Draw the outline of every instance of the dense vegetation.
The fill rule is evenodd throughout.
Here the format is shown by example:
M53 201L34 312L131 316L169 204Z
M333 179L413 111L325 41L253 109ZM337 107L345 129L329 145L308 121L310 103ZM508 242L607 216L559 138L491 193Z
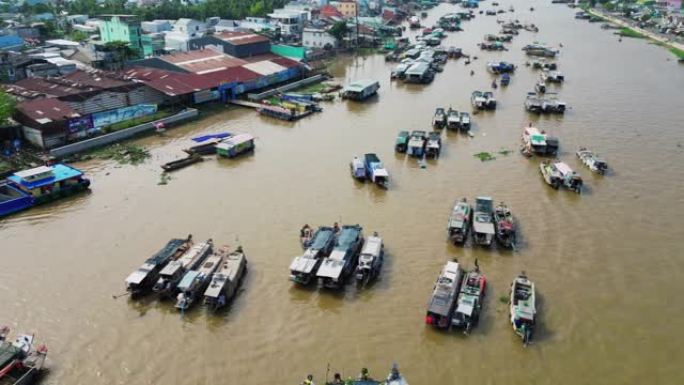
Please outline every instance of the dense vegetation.
M107 0L102 4L98 5L96 0L74 0L66 5L66 10L71 14L86 14L92 17L101 14L134 14L140 16L142 20L165 19L192 18L202 20L214 16L230 19L239 19L249 16L264 16L275 8L283 6L287 0L208 0L202 3L193 5L184 5L178 0L164 0L156 6L134 7L125 7L126 0Z

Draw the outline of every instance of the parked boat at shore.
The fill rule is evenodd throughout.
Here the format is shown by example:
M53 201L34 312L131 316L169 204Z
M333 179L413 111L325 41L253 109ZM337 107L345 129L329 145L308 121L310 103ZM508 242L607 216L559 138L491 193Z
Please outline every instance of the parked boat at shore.
M607 171L608 167L607 162L596 154L589 150L583 147L581 147L576 153L577 156L582 162L585 165L592 171L598 173L602 175Z
M230 136L231 135L221 138L211 138L201 142L201 143L190 147L183 150L185 152L189 155L211 155L216 154L216 147L221 141Z
M294 258L289 268L290 272L290 280L298 284L307 285L313 281L323 258L329 255L335 243L335 230L331 227L321 226L315 232L310 244L302 255Z
M465 198L460 201L456 202L451 212L448 222L447 231L449 240L454 244L458 243L463 244L466 242L468 234L470 230L472 217L472 208Z
M34 334L26 334L18 335L14 342L10 342L6 340L9 330L6 326L0 329L0 384L5 385L32 385L39 378L44 368L45 363L48 350L45 345L34 346Z
M43 166L16 172L0 182L0 217L30 208L34 206L50 202L79 193L88 189L90 185L90 180L86 178L80 170L64 164L55 164L50 166Z
M495 235L495 229L493 221L493 200L489 197L476 197L475 206L473 216L473 239L476 245L487 246L491 246Z
M192 245L192 234L185 239L171 239L162 249L146 260L142 266L128 276L125 281L126 290L131 296L142 295L152 288L159 278L159 274L163 267L171 261L176 260L186 252Z
M528 279L524 272L515 278L511 286L510 299L510 319L514 332L521 337L525 345L530 344L536 324L536 301L535 284Z
M372 236L368 236L364 242L355 272L355 278L358 284L364 286L373 280L377 279L380 273L384 260L384 245L382 240L376 231Z
M208 255L212 252L213 243L210 239L205 242L196 243L191 247L178 259L170 261L159 273L159 278L153 287L153 292L159 294L161 298L175 298L178 285L184 275L187 271L196 269Z
M234 252L228 253L228 247L224 246L215 253L222 257L222 262L214 274L210 283L204 293L204 303L211 311L216 311L227 305L227 304L235 295L244 275L247 269L247 260L242 247L239 246Z
M357 266L359 253L363 244L363 240L362 227L358 225L343 225L337 235L335 245L329 256L324 258L316 274L321 286L331 289L340 289L354 272Z
M425 323L434 327L442 329L447 329L451 326L452 318L458 292L462 279L462 272L458 263L453 261L448 261L444 266L434 286L432 295L428 304L428 308L425 318Z
M461 284L456 306L451 324L452 328L463 330L464 334L469 334L472 328L477 325L482 308L485 294L486 284L486 278L480 271L478 263L476 258L475 263L475 268L471 271L465 273Z
M196 270L187 271L181 280L178 286L179 291L175 307L182 311L187 311L198 301L202 299L203 293L212 279L214 273L223 261L224 256L219 253L214 253L205 259Z
M516 228L514 218L509 208L502 202L494 208L494 222L496 233L497 242L502 246L508 248L514 248L516 240Z

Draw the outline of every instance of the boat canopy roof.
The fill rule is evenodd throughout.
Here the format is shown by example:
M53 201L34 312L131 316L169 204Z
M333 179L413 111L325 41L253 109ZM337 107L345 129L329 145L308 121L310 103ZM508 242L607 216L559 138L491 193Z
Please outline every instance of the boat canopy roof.
M183 265L181 261L172 261L164 267L160 272L160 275L165 276L173 276L177 271L183 267Z
M244 134L238 134L228 138L223 141L217 145L217 148L228 149L233 147L253 140L255 138L250 134L242 133Z
M146 278L149 272L153 270L157 266L147 263L145 263L138 269L132 273L126 278L125 283L128 284L135 284L133 285L139 284Z
M309 248L317 250L323 249L330 241L334 236L334 232L332 228L328 227L319 227L314 236L314 238Z
M9 180L28 189L32 189L54 184L61 181L73 178L81 177L83 173L75 168L62 164L56 164L52 166L44 166L17 172L7 178Z
M182 239L172 239L159 251L154 255L146 260L146 263L153 265L157 265L165 263L186 241Z
M421 76L425 74L429 69L429 64L425 62L416 62L407 69L405 73L407 76L416 75Z
M306 255L302 255L304 256L299 256L294 258L289 268L291 271L305 273L307 274L312 272L313 269L316 265L318 261L317 260Z
M461 299L459 299L458 305L456 311L459 313L466 314L464 315L470 316L472 315L475 305L475 299L471 296L467 295L463 295Z
M574 173L574 172L568 165L563 162L558 162L554 164L554 165L559 172L563 175L569 175Z
M346 251L355 243L360 235L362 230L361 226L356 225L354 226L343 226L338 236L337 241L335 246L335 250L342 250Z
M370 79L360 79L362 80L357 80L343 88L343 92L362 92L366 89L378 85L378 81Z
M200 275L199 271L192 270L185 273L178 286L179 291L184 291L190 289L192 285L196 278Z
M379 256L381 252L382 248L382 238L374 236L369 236L366 240L361 253L363 255L368 255Z
M450 311L452 308L456 293L456 289L459 277L459 265L455 262L449 261L443 269L436 283L428 310L429 312L444 316L448 316Z

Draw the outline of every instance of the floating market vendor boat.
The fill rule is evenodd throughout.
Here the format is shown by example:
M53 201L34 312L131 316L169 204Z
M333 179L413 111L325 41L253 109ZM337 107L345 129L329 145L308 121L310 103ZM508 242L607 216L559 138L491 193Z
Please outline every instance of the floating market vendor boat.
M471 226L472 214L472 208L467 202L465 198L455 204L450 215L447 228L449 240L453 243L458 243L463 244L466 240Z
M0 384L5 385L30 385L35 383L42 373L48 351L46 345L34 346L34 334L30 334L19 335L14 342L5 341L9 332L8 328L4 327L0 329Z
M316 275L322 259L330 254L335 243L335 230L331 227L322 226L317 229L309 246L302 255L294 258L290 266L290 280L298 284L307 285L312 282Z
M369 153L364 155L364 162L366 169L367 176L370 180L372 182L383 188L387 188L389 184L389 174L380 160L375 153Z
M420 158L424 156L425 149L427 136L425 131L415 130L411 134L408 145L407 155Z
M545 132L539 130L535 127L528 126L524 128L522 138L523 146L522 151L525 156L538 155L542 156L546 155L556 155L559 146L557 138L548 137Z
M479 267L476 260L474 269L464 275L451 324L452 328L461 329L465 334L469 334L472 328L478 323L480 314L482 309L486 286L486 278L480 271Z
M555 167L553 163L549 161L545 161L540 164L540 171L542 175L545 182L549 185L556 189L558 189L562 183L562 178L559 172Z
M502 202L494 208L494 222L497 240L500 245L507 248L514 248L516 240L516 228L514 218L509 208Z
M444 109L445 108L437 108L434 115L433 120L433 127L440 129L445 127L447 123L447 115Z
M192 246L192 236L190 235L185 239L172 239L159 251L151 257L147 259L143 265L127 277L125 281L126 289L132 296L141 295L151 289L158 280L160 271L171 261L177 260Z
M84 177L82 172L65 164L56 164L49 166L42 166L14 173L0 183L0 217L33 207L33 206L54 201L87 190L90 185L90 180Z
M432 295L429 302L427 312L425 318L425 323L434 327L442 329L447 329L451 326L452 318L458 292L462 279L462 272L458 262L448 261L442 270L435 284Z
M592 171L604 175L608 168L607 162L588 149L581 147L576 154L579 159Z
M153 291L158 294L163 298L175 297L178 284L187 271L196 269L208 255L212 252L213 243L211 239L195 244L191 247L179 258L168 263L159 273L159 278L153 287Z
M525 345L529 344L532 338L536 322L536 301L535 284L529 280L524 272L515 278L511 287L510 298L510 320L512 324L514 332L521 337Z
M493 200L489 197L477 197L476 199L473 217L473 237L475 244L483 246L491 246L493 240L495 235L495 229L493 221Z
M179 292L177 296L175 307L182 311L187 311L194 304L201 299L215 272L223 261L224 255L218 253L214 253L205 259L196 270L187 271L178 285Z
M358 284L365 286L369 282L376 279L379 275L384 261L384 246L381 238L379 237L377 231L371 236L367 237L364 243L355 272L355 277Z
M222 247L216 254L223 256L222 261L217 271L215 272L209 285L204 293L204 302L211 310L216 311L225 306L235 295L242 279L246 272L247 268L247 259L241 247L238 247L234 252L228 253L228 247Z
M367 178L365 165L361 159L355 156L350 163L350 171L353 178L360 181L365 181Z
M459 112L455 109L449 108L447 116L447 128L453 130L457 129L460 127L461 121Z
M357 266L359 253L363 244L363 240L362 227L358 225L344 225L338 233L334 248L329 256L324 258L316 274L321 286L331 289L339 289L344 285L349 276L353 274Z
M583 182L581 177L566 164L562 162L555 162L545 161L540 164L540 170L544 179L548 184L557 189L562 185L580 194Z
M441 137L439 132L431 131L428 136L425 153L426 157L433 158L439 158L441 151Z
M409 131L400 131L395 142L395 151L396 151L400 153L404 153L407 151L409 139L410 136ZM362 167L363 166L363 162L361 162Z
M469 131L469 130L471 126L471 118L469 113L467 112L461 112L460 115L460 127L461 131Z
M216 153L220 156L231 158L236 157L240 155L254 150L255 146L254 141L255 138L249 134L238 134L224 140L216 146Z

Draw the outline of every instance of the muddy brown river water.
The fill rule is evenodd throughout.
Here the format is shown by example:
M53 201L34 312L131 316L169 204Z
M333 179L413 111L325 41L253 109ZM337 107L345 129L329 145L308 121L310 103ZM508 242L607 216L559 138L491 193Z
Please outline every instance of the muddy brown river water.
M451 60L430 86L410 86L389 82L390 65L379 55L338 59L333 70L340 82L367 77L381 80L380 96L367 103L325 102L323 112L292 124L260 117L251 111L234 107L167 132L164 137L147 137L135 142L150 149L152 157L139 167L98 160L79 164L93 180L91 193L0 220L0 321L18 331L31 331L50 348L47 384L296 384L309 372L321 379L329 362L332 370L355 375L362 366L383 377L393 362L398 362L411 384L682 384L684 349L684 253L684 166L684 70L667 51L640 40L622 40L596 25L576 20L567 6L515 0L501 2L504 9L513 4L518 11L512 17L539 25L540 33L521 32L505 53L485 53L475 47L485 33L497 33L496 17L479 16L463 24L465 31L448 35L446 42L480 57L469 66ZM214 317L199 307L181 317L169 303L111 298L123 290L123 279L169 239L192 233L198 239L212 238L219 244L243 245L249 258L249 271L240 294L225 313ZM295 288L288 279L288 263L299 252L298 230L303 223L330 224L334 221L361 224L367 234L377 230L384 239L388 254L380 282L363 292L350 286L340 294ZM492 78L485 70L485 61L499 59L521 65L508 88L497 90L498 110L474 116L473 138L445 132L443 157L421 168L415 160L393 152L395 134L402 129L428 129L435 106L468 108L471 91L489 88ZM481 323L470 336L436 332L423 324L424 310L435 279L446 260L456 257L468 267L477 259L489 282ZM517 216L522 238L517 252L454 247L446 242L445 223L454 200L486 194L507 203ZM482 151L517 150L522 127L530 122L561 138L561 157L586 180L583 194L552 190L539 176L538 163L515 152L484 163L472 155ZM538 75L523 64L526 60L520 47L535 40L564 46L558 62L568 81L558 91L571 108L563 117L535 117L524 112L523 101ZM238 160L212 159L174 173L169 185L158 185L161 164L180 156L190 137L221 130L255 134L257 152ZM508 323L505 297L512 278L523 269L538 284L540 325L534 344L524 349ZM388 192L351 180L347 165L352 156L376 151L393 177ZM606 177L592 175L573 155L579 145L602 153L613 169ZM429 12L428 23L458 6L443 4Z

